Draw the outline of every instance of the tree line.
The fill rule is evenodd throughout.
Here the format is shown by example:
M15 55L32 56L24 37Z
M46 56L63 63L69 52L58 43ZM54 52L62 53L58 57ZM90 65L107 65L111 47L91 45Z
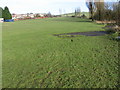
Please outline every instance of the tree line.
M12 19L12 16L10 12L8 7L7 6L3 9L4 8L0 7L0 18L4 18L4 20Z
M119 25L120 27L120 0L119 0L116 2L104 2L104 0L97 0L99 1L93 0L87 0L86 3L87 8L88 7L90 15L90 20L91 18L93 22L94 20L105 21L103 20L111 21L115 21L117 25Z

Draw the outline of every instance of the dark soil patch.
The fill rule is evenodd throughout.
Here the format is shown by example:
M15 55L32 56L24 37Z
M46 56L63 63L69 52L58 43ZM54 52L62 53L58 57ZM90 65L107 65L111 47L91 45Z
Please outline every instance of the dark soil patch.
M106 34L110 34L108 32L104 31L91 31L89 32L78 32L68 33L58 34L54 34L54 36L63 37L75 37L80 35L91 36L102 36Z

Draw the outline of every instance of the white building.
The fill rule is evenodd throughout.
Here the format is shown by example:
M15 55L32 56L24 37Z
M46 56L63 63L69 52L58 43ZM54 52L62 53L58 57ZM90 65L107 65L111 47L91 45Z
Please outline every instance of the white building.
M44 13L36 13L35 16L38 15L42 17L46 16L45 15Z
M28 13L26 14L12 14L12 19L18 19L31 18L35 18L36 15L38 15L42 17L46 16L45 15L45 14L38 13L34 14L32 13Z
M34 18L36 16L33 14L29 14L28 17Z
M0 18L0 23L4 21L4 19L2 18Z
M23 19L27 17L29 15L25 14L12 14L12 19Z

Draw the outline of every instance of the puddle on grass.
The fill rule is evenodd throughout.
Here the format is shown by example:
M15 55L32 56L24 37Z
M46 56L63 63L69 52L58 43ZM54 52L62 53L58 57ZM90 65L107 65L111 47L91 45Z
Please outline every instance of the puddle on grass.
M53 34L54 36L63 37L76 37L81 35L88 36L102 36L110 33L106 32L107 31L91 31L89 32L77 32L69 33L57 34Z

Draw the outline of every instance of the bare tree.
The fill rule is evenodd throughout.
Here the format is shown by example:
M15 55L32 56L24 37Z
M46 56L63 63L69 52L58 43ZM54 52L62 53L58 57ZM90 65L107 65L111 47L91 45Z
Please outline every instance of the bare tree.
M95 4L97 17L95 18L101 21L102 20L104 20L105 11L104 10L104 0L94 0Z
M88 7L90 15L90 17L92 20L93 22L94 20L94 13L96 8L95 5L94 0L86 0L86 6Z
M116 23L119 27L120 25L120 0L118 0L116 13Z

